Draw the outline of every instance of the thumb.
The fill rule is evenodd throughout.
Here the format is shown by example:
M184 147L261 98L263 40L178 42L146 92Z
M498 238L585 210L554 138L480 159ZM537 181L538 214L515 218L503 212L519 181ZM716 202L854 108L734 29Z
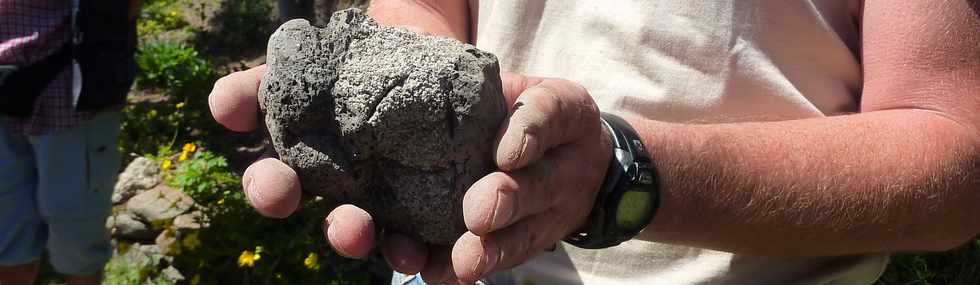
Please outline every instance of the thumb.
M519 169L538 160L549 149L565 144L572 143L598 130L600 126L599 113L597 106L584 88L577 84L564 80L549 79L540 81L532 87L526 87L516 98L511 112L504 123L495 148L495 161L501 170L508 171Z
M508 109L512 111L514 109L514 105L521 93L522 93L529 88L537 85L544 81L544 78L528 76L507 72L501 72L502 91L505 98Z

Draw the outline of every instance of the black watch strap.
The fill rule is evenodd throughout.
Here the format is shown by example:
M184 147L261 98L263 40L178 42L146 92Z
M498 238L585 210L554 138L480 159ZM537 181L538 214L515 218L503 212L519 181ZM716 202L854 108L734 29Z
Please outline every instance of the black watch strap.
M658 178L651 164L651 159L639 136L625 120L613 114L602 113L602 123L609 133L613 142L613 156L589 217L587 229L582 232L574 233L566 237L564 241L581 248L596 249L611 247L633 238L650 222L659 204Z

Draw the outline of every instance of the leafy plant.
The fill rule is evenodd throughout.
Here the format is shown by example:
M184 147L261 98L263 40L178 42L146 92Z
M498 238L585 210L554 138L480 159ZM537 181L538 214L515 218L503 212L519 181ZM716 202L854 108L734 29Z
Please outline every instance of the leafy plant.
M156 43L143 46L139 49L137 56L137 63L142 72L136 79L137 86L141 88L148 88L167 89L171 95L182 97L189 92L200 92L208 87L213 81L215 75L208 61L200 57L197 51L193 48L183 44L171 43ZM185 100L173 100L181 103Z
M134 102L124 107L120 147L123 152L143 155L157 152L160 146L171 147L174 142L186 140L207 135L207 130L215 128L215 123L207 117L207 93L216 76L208 61L200 57L197 51L183 44L161 43L142 46L137 55L137 62L142 71L136 79L137 88L157 90L161 99ZM196 136L191 135L196 131Z
M208 203L215 202L222 198L232 195L232 191L238 186L238 179L230 173L226 159L207 151L195 152L196 146L192 144L186 144L177 161L184 161L165 177L168 185L184 192L200 203ZM189 153L194 153L192 158L188 158Z

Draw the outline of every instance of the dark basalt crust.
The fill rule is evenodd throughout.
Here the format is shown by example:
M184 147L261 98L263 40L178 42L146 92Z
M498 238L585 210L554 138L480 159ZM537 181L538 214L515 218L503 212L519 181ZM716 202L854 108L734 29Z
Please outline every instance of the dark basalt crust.
M493 55L452 39L416 34L406 29L381 26L357 9L335 12L326 28L312 27L306 20L293 20L282 25L270 39L267 57L268 69L260 86L259 101L266 126L281 160L296 170L305 191L344 203L352 203L368 210L379 224L433 244L451 244L466 230L462 217L461 200L466 189L478 179L493 170L492 148L499 126L506 114L505 100L502 95L498 63Z

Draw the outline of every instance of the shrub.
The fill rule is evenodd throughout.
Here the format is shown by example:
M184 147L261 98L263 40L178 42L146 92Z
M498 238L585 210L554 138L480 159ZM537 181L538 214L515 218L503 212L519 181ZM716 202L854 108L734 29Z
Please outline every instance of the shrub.
M230 171L225 158L214 154L208 151L196 151L196 144L189 143L184 145L176 160L181 163L171 172L166 175L166 181L168 185L182 191L199 203L213 203L223 198L237 194L238 180Z
M196 50L183 44L167 43L156 43L143 46L139 49L137 56L137 63L141 71L136 81L137 87L146 88L167 89L171 95L182 97L189 92L200 92L208 87L213 81L215 75L208 61L200 57ZM182 102L184 100L174 100Z
M142 46L137 55L137 61L141 71L135 82L138 88L158 90L161 98L157 100L140 100L123 107L123 120L120 146L122 153L133 153L141 155L157 153L161 147L170 148L177 141L183 141L207 135L207 131L216 128L216 123L207 116L208 110L206 97L216 76L208 61L201 58L196 50L183 44L161 43ZM196 135L191 137L196 130Z

